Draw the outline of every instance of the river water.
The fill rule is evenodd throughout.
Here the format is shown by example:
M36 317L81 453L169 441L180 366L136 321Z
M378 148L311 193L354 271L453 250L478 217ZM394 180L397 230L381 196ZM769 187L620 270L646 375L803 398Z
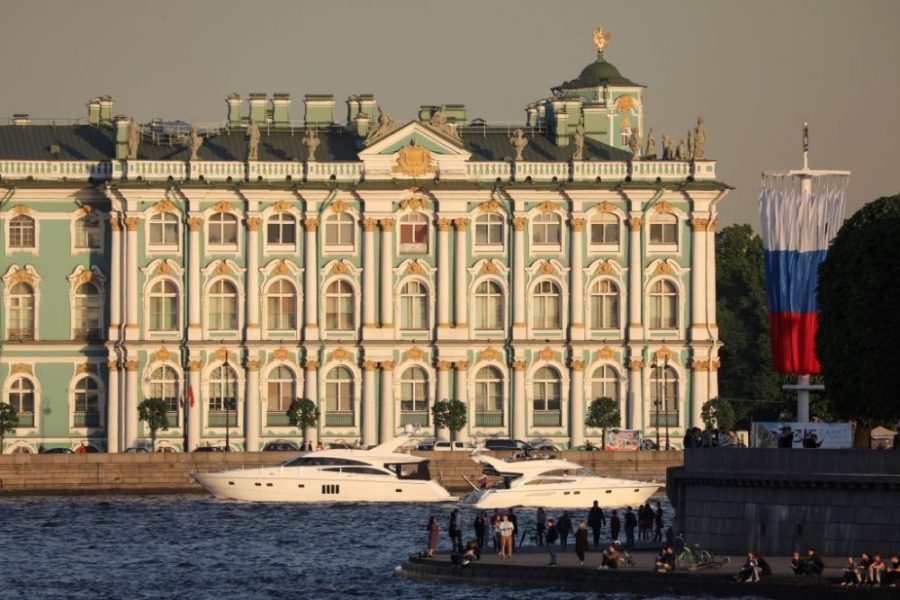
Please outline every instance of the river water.
M438 516L446 532L447 515L454 505L340 505L256 504L219 501L199 495L146 496L0 497L0 598L54 599L143 598L237 599L252 598L432 598L436 600L467 598L533 600L548 598L547 590L491 590L444 584L413 582L392 575L405 556L426 546L425 525L430 515ZM473 537L471 522L475 513L463 510L464 538ZM532 526L533 510L520 510L520 526ZM591 594L562 594L554 592L551 597L563 599L597 597ZM450 548L445 535L441 548Z

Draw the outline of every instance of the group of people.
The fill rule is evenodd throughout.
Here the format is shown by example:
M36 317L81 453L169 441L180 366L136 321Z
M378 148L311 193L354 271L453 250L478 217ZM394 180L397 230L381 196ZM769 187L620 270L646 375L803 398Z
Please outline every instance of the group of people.
M862 585L877 586L886 585L890 587L896 587L900 581L900 556L892 555L886 564L880 553L861 552L859 559L849 556L843 570L842 586L851 586Z
M684 448L737 447L742 446L742 443L736 432L732 430L724 433L720 432L718 428L709 428L702 430L697 427L688 428L683 439Z

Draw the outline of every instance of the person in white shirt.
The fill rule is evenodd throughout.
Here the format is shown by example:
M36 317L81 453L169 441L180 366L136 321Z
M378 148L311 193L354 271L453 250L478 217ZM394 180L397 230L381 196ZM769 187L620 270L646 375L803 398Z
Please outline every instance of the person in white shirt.
M511 558L512 554L512 540L514 533L514 524L508 520L508 515L502 514L498 527L500 535L500 554L501 558Z

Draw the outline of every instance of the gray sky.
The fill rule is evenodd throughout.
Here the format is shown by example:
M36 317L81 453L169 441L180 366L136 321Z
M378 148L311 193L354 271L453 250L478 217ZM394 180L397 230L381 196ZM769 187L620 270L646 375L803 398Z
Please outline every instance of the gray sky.
M3 58L0 118L27 111L35 118L70 118L86 116L85 101L106 92L115 98L114 111L146 120L155 117L200 122L221 121L225 116L224 97L231 92L289 92L294 99L293 118L301 119L303 94L334 93L339 122L345 118L344 98L353 93L373 93L397 120L412 120L420 104L465 103L471 118L520 122L526 103L549 95L549 88L574 77L596 56L589 36L598 23L614 31L606 56L628 78L646 85L645 114L647 126L680 138L702 113L708 130L707 156L719 161L718 177L737 188L723 203L721 223L750 222L757 228L757 200L761 170L801 167L801 125L805 118L811 126L811 167L852 169L848 215L873 198L899 193L897 145L900 139L900 1L723 1L564 1L414 0L408 1L172 0L133 1L3 0L0 54Z

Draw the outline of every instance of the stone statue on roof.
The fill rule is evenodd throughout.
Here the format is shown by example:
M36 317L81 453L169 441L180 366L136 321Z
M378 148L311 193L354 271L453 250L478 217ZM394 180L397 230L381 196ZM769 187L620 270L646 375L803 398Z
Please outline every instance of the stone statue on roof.
M649 131L648 135L646 148L644 154L645 158L649 158L652 160L656 160L656 143L654 130L651 128Z
M680 139L675 152L675 160L684 161L689 160L688 155L687 147L685 141L682 139L681 141Z
M634 129L629 141L629 147L632 153L632 160L640 160L641 156L641 151L643 138L639 127L636 126Z
M303 144L307 151L307 161L312 162L316 161L316 151L321 142L318 136L317 130L313 128L308 128L305 133L303 139Z
M252 161L258 160L258 148L261 134L258 126L252 120L247 128L248 144L247 160Z
M676 151L673 139L669 136L667 134L663 134L662 142L663 148L663 160L675 160L675 155Z
M581 119L576 126L573 138L574 149L572 159L579 161L583 160L585 135L584 131L583 122Z
M693 159L695 150L694 130L689 128L687 135L687 153L685 159L689 160Z
M706 132L702 117L702 116L697 119L697 125L694 131L694 147L693 160L703 160L705 155Z
M368 145L386 136L400 127L384 109L382 105L378 104L379 113L378 122L376 126L370 129L365 140L365 144Z
M430 117L429 125L436 130L457 141L461 141L456 125L448 122L444 112L444 107L442 106Z
M140 126L132 119L129 123L127 130L127 157L129 160L133 160L137 159L139 145L141 140L141 135Z
M188 140L188 146L190 153L190 160L195 161L200 160L199 155L199 151L204 142L204 138L199 133L198 128L192 126L190 132Z
M516 153L514 160L519 161L523 160L522 154L525 148L529 143L522 129L519 127L509 139L509 141L514 148Z

